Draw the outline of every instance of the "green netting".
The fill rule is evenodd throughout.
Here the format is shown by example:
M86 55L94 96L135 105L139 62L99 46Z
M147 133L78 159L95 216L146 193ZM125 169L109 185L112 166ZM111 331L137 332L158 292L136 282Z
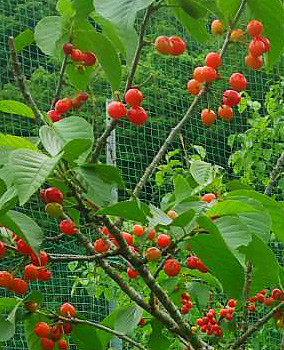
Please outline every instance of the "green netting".
M116 129L116 139L117 161L129 186L133 188L147 166L161 145L171 129L186 111L192 98L186 92L186 82L191 77L194 67L202 65L205 53L211 50L215 51L221 47L222 39L213 40L204 46L200 45L189 36L166 8L153 16L147 34L147 40L153 42L158 35L182 35L186 40L189 53L178 57L168 57L157 54L150 45L145 47L134 85L144 83L141 88L146 98L143 106L149 111L149 124L138 128L125 121ZM233 150L228 144L229 135L239 132L243 132L249 127L247 120L251 116L249 111L241 114L236 110L236 116L233 122L227 123L220 121L214 126L208 129L200 123L200 111L208 106L216 110L220 104L222 93L227 87L227 81L232 72L239 71L245 73L248 80L248 90L253 100L263 102L272 82L278 79L283 67L283 60L268 73L251 71L242 65L244 53L246 46L241 44L233 44L226 56L220 74L224 78L221 82L214 84L214 91L202 100L181 132L188 154L193 152L193 145L203 146L207 153L205 160L225 167ZM12 99L23 101L20 93L13 81L9 59L7 40L10 35L15 36L27 28L33 28L42 17L56 14L56 0L35 1L31 0L0 1L0 41L1 45L0 56L0 99ZM77 287L70 298L70 293L75 275L64 264L53 267L53 281L39 286L46 296L46 301L51 308L56 307L64 301L68 300L94 320L101 320L108 313L108 307L103 300L95 301L83 287ZM20 53L21 65L33 95L40 108L44 111L48 110L53 97L59 68L55 62L32 45ZM80 111L94 126L95 132L101 131L105 118L105 101L112 96L109 87L100 73L89 87L92 97ZM24 136L36 136L34 121L2 113L0 117L0 132ZM57 232L57 223L47 218L42 205L35 196L32 202L23 209L31 215L42 225L48 236L54 236ZM278 349L281 335L273 326L267 326L253 341L248 349ZM158 202L168 190L168 186L156 187L153 175L142 194L142 198ZM75 241L66 238L63 243L46 244L48 252L80 253ZM4 349L21 349L26 348L20 327L15 338L5 344ZM184 155L179 135L168 150L180 149L180 158L184 162ZM282 262L282 246L275 241L272 248ZM73 88L65 85L62 96L74 96ZM228 172L232 178L236 177L230 168ZM1 268L7 263L1 261ZM1 295L5 295L4 291L0 290ZM273 161L268 167L272 169Z

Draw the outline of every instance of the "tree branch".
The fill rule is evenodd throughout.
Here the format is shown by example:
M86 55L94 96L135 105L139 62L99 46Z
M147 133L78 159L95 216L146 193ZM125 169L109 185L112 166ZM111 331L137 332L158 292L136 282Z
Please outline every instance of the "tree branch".
M56 103L60 96L61 91L63 86L63 81L66 68L67 67L68 55L65 54L64 59L63 59L59 75L59 79L56 87L56 91L50 109L53 109Z
M281 302L262 318L260 319L250 328L232 345L227 349L232 350L234 350L239 348L247 339L250 336L260 328L272 317L274 313L284 307L284 302Z
M55 263L60 262L66 263L74 261L92 262L97 260L98 258L103 259L109 257L117 256L119 254L119 250L114 250L105 253L93 255L73 255L63 254L65 255L59 254L51 254L49 255L50 261Z
M277 179L281 172L284 164L284 152L282 152L282 153L278 159L276 164L270 175L269 183L268 184L264 192L264 194L268 196L271 195L273 187L275 184L277 180Z
M31 94L27 85L26 80L23 74L22 73L18 56L14 41L14 37L10 36L8 40L9 49L10 49L12 65L13 73L15 79L20 89L24 99L33 111L37 122L44 121L43 115L42 114L35 102Z

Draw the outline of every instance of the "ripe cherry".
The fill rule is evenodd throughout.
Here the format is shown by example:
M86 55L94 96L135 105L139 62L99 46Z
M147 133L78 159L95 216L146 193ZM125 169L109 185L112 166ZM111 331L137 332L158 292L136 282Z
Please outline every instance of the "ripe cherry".
M50 336L51 330L50 326L45 322L39 322L35 325L34 329L34 333L40 338L48 338Z
M48 281L50 280L52 275L51 271L45 268L40 268L38 271L38 280L44 282L44 281Z
M239 29L236 29L232 31L230 37L230 41L234 42L238 42L240 43L244 42L245 36L245 34L243 30Z
M241 100L241 98L238 92L233 90L226 90L223 94L223 102L224 104L232 107L232 106L236 106Z
M6 252L6 248L4 243L0 241L0 258L3 257Z
M152 229L149 234L148 233L147 239L151 241L155 239L156 233L155 229Z
M77 49L73 49L71 53L71 60L75 62L79 62L83 61L84 57L84 53L81 50Z
M178 213L174 210L169 210L167 211L167 215L170 219L174 220L178 217Z
M194 95L198 95L201 90L202 90L203 86L204 85L200 82L194 79L192 79L188 81L187 86L187 90L190 94Z
M140 237L144 234L144 228L140 225L134 225L132 228L132 232L135 236Z
M269 298L265 298L264 303L266 306L271 306L275 303L275 299L271 297L267 297Z
M107 113L111 118L116 119L120 119L126 115L127 111L125 107L122 103L123 102L116 101L112 101L114 102L109 103L107 107Z
M251 312L255 312L256 311L256 307L255 304L252 304L248 305L248 310Z
M28 281L33 281L37 280L38 276L38 271L37 267L32 264L28 264L30 265L25 266L23 274L25 280Z
M209 66L206 66L202 67L202 72L203 78L205 82L212 82L217 79L217 74L215 69Z
M64 334L70 334L72 330L72 324L68 322L64 322L63 325L63 330Z
M223 105L218 108L218 115L220 118L221 119L227 121L231 121L233 119L234 115L234 113L232 107L225 105Z
M129 110L127 114L130 121L135 124L138 125L142 125L146 123L148 118L148 116L146 112L142 107L138 106L134 107L131 107Z
M273 288L272 293L271 295L273 299L277 300L281 299L281 298L283 294L281 290L279 289L274 289Z
M225 27L223 23L219 20L214 20L211 24L211 33L215 35L219 35L224 33L225 31Z
M75 317L76 313L76 311L75 307L68 303L65 303L61 305L59 311L61 316L66 317Z
M182 38L181 38L177 36L172 36L169 38L170 48L170 53L173 55L181 55L186 50L186 46Z
M201 113L201 117L202 123L206 126L208 126L214 123L215 121L216 115L214 111L210 109L203 109Z
M83 104L83 102L80 98L76 97L73 99L72 100L72 108L75 109L79 109Z
M156 38L154 45L157 51L161 53L162 54L169 54L171 53L171 49L170 42L168 38L169 37L164 36L160 36Z
M166 234L160 234L157 239L157 243L158 247L163 248L165 248L169 246L171 242L171 237Z
M129 278L134 279L138 277L139 275L139 273L135 271L135 270L129 267L127 269L127 274Z
M31 255L33 252L32 248L25 242L21 239L18 239L16 243L16 245L18 252L24 255Z
M191 269L197 269L198 263L198 259L199 261L198 257L194 256L191 256L187 258L186 261L186 266Z
M179 262L175 259L170 259L166 261L164 265L164 272L169 276L173 277L179 274L181 268Z
M66 98L59 100L55 103L55 108L54 106L55 111L59 114L63 114L69 111L72 107L72 102L71 98Z
M41 338L40 340L41 348L44 350L53 350L55 346L55 342L51 339L47 338Z
M59 228L61 232L67 235L75 235L77 232L77 228L76 230L75 223L70 219L65 219L61 221L59 225Z
M88 94L85 92L79 92L75 97L84 102L87 101L88 97Z
M57 218L62 216L64 213L62 205L58 203L54 202L49 202L51 203L47 203L46 207L45 205L45 210L48 215L53 218Z
M256 57L250 54L245 57L245 62L246 66L247 66L254 70L257 70L261 68L263 64L261 55Z
M62 192L58 189L54 187L50 187L45 190L45 199L47 203L54 202L61 204L62 204L64 196L63 196Z
M255 37L250 43L248 49L249 47L249 51L252 56L260 56L265 53L266 49L265 45L263 41L257 37Z
M132 245L133 243L133 239L132 235L127 232L122 232L122 238L125 240L128 245Z
M71 54L71 53L73 49L73 45L71 43L67 42L63 44L62 48L65 54L67 55Z
M126 92L125 97L124 97L127 104L132 107L140 106L143 100L143 96L142 92L138 89L133 88L131 89L130 89Z
M259 21L255 20L251 20L247 26L247 30L248 34L252 35L253 36L259 36L261 33L263 29L263 24Z
M49 256L46 252L42 250L40 253L39 258L35 253L31 254L30 258L33 265L38 266L45 266L47 265L49 260Z
M247 85L247 81L244 75L240 73L236 73L232 74L229 80L229 82L232 88L238 91L241 91L246 89Z
M105 235L109 236L110 234L110 233L107 227L105 226L103 226L102 229L102 233Z
M63 339L59 339L57 343L58 347L59 350L67 350L68 348L68 341L67 343L66 339L62 338Z
M109 244L102 239L99 239L94 242L94 248L95 252L99 253L103 253L108 251L110 247Z
M97 59L94 53L92 52L85 52L84 54L83 52L83 57L82 62L84 66L93 66L96 62Z
M264 51L265 53L269 51L270 51L271 45L269 39L264 37L259 36L259 39L264 43L265 47L265 51Z
M59 324L55 325L51 328L51 331L50 338L54 340L55 341L59 340L62 336L63 332L62 325L60 322Z
M201 83L206 81L205 80L205 79L203 75L203 67L196 67L193 72L193 78L199 82Z
M230 299L227 303L227 307L228 305L231 309L232 308L236 307L237 303L238 302L234 299Z
M213 52L212 52L206 55L205 62L206 66L213 67L211 68L218 69L222 62L222 58L221 58L220 54Z
M47 112L48 115L53 123L60 121L62 118L60 114L58 114L55 110L51 110Z
M13 280L13 278L12 274L11 274L7 271L0 271L0 287L6 288L9 289L9 287L11 284Z
M145 255L147 260L150 261L156 261L160 259L161 257L161 252L158 248L154 247L153 247L146 249L146 253Z
M10 284L9 287L9 289L13 290L16 294L23 295L27 292L28 284L27 282L20 278L14 278Z
M203 195L201 199L201 200L205 202L210 203L211 201L216 199L216 195L213 193L208 193L204 195Z
M139 321L137 325L141 327L143 327L144 326L146 321L144 320L146 319L142 317Z

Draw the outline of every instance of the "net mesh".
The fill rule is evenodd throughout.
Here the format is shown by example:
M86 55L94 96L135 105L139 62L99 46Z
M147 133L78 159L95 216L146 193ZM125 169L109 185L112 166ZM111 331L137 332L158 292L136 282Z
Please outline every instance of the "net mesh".
M158 35L180 35L187 40L188 54L177 57L169 57L158 54L149 45L143 50L141 64L138 69L134 85L140 86L146 98L143 106L149 113L149 123L142 127L137 127L124 120L116 131L117 164L122 170L124 178L130 188L134 188L144 170L158 150L171 129L186 111L192 99L186 92L186 83L195 67L203 64L205 52L214 51L221 48L222 39L212 40L203 47L187 35L168 9L163 9L152 17L147 34L147 40L153 42ZM200 110L208 107L216 110L220 104L222 93L228 86L227 81L232 72L239 71L244 73L248 80L248 90L252 99L264 103L265 95L269 90L271 83L278 80L283 66L283 60L268 73L264 71L254 73L242 65L244 53L246 46L241 44L233 44L226 55L220 73L223 79L214 85L214 89L199 103L190 119L182 129L181 133L188 154L194 152L193 145L203 146L206 151L206 161L225 167L232 178L237 177L227 165L230 156L233 150L228 144L228 137L237 132L244 132L249 127L248 120L251 116L251 109L239 114L237 108L235 119L230 123L220 121L208 129L200 123ZM56 0L30 1L11 0L0 2L0 41L1 45L0 56L0 99L14 99L24 102L21 95L12 78L7 41L10 35L15 36L27 28L33 28L39 20L45 16L56 14ZM53 267L53 274L57 277L50 282L40 285L40 289L45 293L47 305L53 308L68 300L77 307L79 311L87 312L89 318L96 321L102 320L108 312L108 307L104 300L95 300L83 287L77 286L70 297L75 274L70 271L64 263ZM34 44L19 53L23 72L27 78L30 89L41 110L47 111L54 95L59 67L53 60L43 54ZM106 99L111 97L110 88L99 73L96 80L91 82L89 89L92 96L80 111L80 115L85 116L94 126L95 132L99 133L105 119L104 112ZM1 113L0 132L21 136L36 136L36 129L33 121L27 118ZM270 324L250 342L248 349L278 349L282 335ZM35 196L31 203L22 209L40 223L49 236L54 236L58 232L56 222L48 219L39 200ZM157 187L153 175L141 195L142 199L159 202L168 189L168 185ZM64 244L58 243L46 244L47 252L79 253L75 240L65 239ZM18 328L16 337L4 344L5 349L22 349L26 347L22 334L24 329ZM179 134L168 150L180 149L179 158L183 162L184 154ZM274 241L273 248L282 263L282 246ZM62 95L73 96L74 92L71 87L65 86ZM0 261L1 269L8 265L8 261ZM10 295L1 288L0 296Z

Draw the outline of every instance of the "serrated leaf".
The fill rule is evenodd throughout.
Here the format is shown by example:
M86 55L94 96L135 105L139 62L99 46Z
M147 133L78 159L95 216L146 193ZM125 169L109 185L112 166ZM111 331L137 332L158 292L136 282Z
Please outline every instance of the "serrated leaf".
M198 184L201 185L205 186L209 184L213 181L213 175L212 168L211 164L201 161L195 161L191 164L190 169L191 175Z
M0 216L4 214L9 210L16 205L17 201L17 192L14 186L13 186L9 188L8 188L6 192L3 194L2 195L0 199Z
M153 228L154 228L159 225L166 226L170 225L172 223L172 219L171 219L160 209L151 204L149 204L150 211L150 215L148 215L149 226Z
M125 188L125 184L122 178L121 172L119 168L115 166L102 164L96 164L86 163L81 166L81 168L86 169L93 169L98 176L104 181L107 183L113 183L115 184L121 189Z
M1 158L6 150L7 154L10 150L6 149L9 148L14 148L16 149L21 148L28 149L36 151L39 151L35 144L31 142L25 138L17 136L6 134L4 134L0 133L0 148ZM6 157L4 162L7 163L7 157Z
M26 29L21 33L16 36L14 41L16 50L20 51L24 49L26 47L30 45L34 42L34 34L32 30L30 29Z
M57 16L47 16L38 22L35 28L34 37L35 35L35 40L38 46L46 55L55 56L56 50L56 44L57 40L61 37L62 33L62 24L61 17Z
M17 301L17 303L10 313L9 314L6 319L0 319L0 341L6 341L10 339L14 336L15 332L15 328L16 314L18 308L21 304L22 303L21 301Z
M42 243L44 235L43 234L42 229L38 226L36 222L28 216L18 211L14 211L10 210L10 211L0 217L0 222L2 222L4 226L8 228L20 237L31 246L31 247L35 252L39 252L41 243Z
M129 334L134 330L143 314L143 309L137 305L131 305L133 306L126 307L120 310L117 315L114 325L114 329L119 332L126 334Z
M58 154L62 149L64 145L64 142L62 138L57 135L54 129L46 125L45 125L40 128L39 133L39 134L42 144L47 152L52 156L54 156Z
M16 150L11 153L9 159L9 166L13 175L13 181L18 193L20 204L21 205L25 204L29 199L40 187L44 183L46 179L54 169L61 158L62 154L58 155L55 157L51 158L43 154L38 153L27 150Z
M1 100L0 103L0 111L2 112L14 114L30 118L34 119L35 117L34 113L30 107L25 104L24 103L12 100Z
M173 180L174 188L174 192L176 200L176 202L179 202L185 199L191 195L192 190L187 181L184 177L180 175L176 175Z
M225 200L227 201L218 202L205 213L209 216L216 216L231 215L238 214L244 212L256 212L255 208L244 203L240 201L229 200Z

